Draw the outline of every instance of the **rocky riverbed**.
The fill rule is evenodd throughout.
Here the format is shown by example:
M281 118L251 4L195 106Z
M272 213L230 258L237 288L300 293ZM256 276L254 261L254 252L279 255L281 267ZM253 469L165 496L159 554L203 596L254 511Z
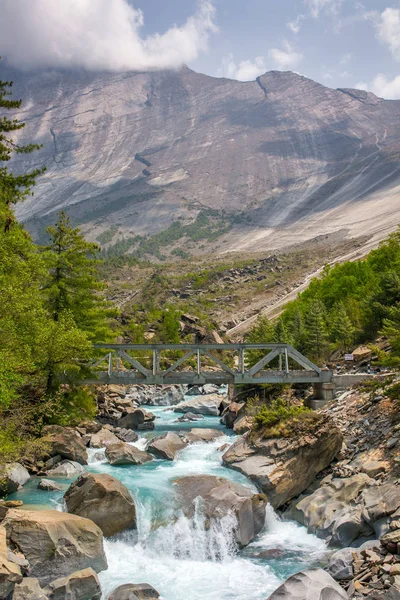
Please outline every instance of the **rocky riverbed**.
M199 389L185 396L175 388L166 390L168 406L142 405L148 399L141 389L127 390L113 386L100 392L99 420L74 429L51 426L44 430L49 454L36 464L8 465L6 483L10 497L0 504L0 598L37 600L98 599L123 600L136 598L246 600L366 598L392 600L400 595L400 498L397 476L400 434L394 403L382 393L348 392L322 411L318 430L295 439L263 440L248 431L239 437L231 428L241 422L252 423L239 405L231 404L225 410L222 424L215 412L228 405L224 390ZM273 511L273 506L283 514L283 520Z

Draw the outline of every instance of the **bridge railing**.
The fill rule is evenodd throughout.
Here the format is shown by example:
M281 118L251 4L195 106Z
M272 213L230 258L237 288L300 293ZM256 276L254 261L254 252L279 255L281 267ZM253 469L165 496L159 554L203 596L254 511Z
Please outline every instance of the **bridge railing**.
M245 343L217 344L153 344L95 344L97 350L109 350L104 356L91 365L93 376L87 383L149 384L200 384L209 383L224 384L228 383L241 384L284 383L325 383L331 381L333 372L321 369L289 344L249 344ZM257 353L257 362L249 360L249 355ZM181 357L171 360L171 353L181 353ZM223 359L225 353L230 353L230 360ZM143 358L143 352L148 356Z

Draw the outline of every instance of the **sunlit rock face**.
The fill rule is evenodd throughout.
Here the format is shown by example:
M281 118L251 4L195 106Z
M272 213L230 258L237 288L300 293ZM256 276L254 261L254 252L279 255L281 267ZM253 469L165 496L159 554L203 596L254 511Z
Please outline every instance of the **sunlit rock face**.
M354 90L332 90L292 72L269 72L250 83L209 77L184 68L180 71L151 73L102 73L51 71L28 74L4 71L1 78L14 79L14 96L25 99L20 115L27 124L20 138L44 144L42 151L15 159L16 168L47 165L47 173L40 178L34 195L19 208L19 214L34 232L55 219L55 213L64 207L92 238L114 226L122 236L150 234L166 229L173 221L190 222L204 206L223 211L233 226L222 249L260 250L337 232L349 236L387 231L400 220L400 204L397 200L400 183L400 101L385 101L370 93Z

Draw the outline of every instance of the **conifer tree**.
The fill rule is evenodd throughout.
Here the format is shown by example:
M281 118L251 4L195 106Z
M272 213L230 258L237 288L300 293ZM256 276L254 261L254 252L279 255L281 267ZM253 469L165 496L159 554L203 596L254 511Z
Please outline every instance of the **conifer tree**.
M306 312L305 324L306 348L310 355L315 358L324 358L328 343L328 335L325 317L325 308L322 302L315 298L308 306Z
M274 336L276 342L279 343L289 344L293 344L293 338L291 334L288 330L284 321L281 317L277 322L275 327Z
M350 318L347 313L345 306L342 302L337 305L335 310L333 311L331 319L330 334L332 340L341 351L348 350L354 341L355 333L355 329Z

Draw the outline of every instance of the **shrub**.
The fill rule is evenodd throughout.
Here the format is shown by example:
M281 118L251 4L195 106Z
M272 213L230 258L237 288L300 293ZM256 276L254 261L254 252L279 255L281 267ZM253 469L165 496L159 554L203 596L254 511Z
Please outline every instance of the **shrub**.
M295 405L290 405L280 398L272 402L270 406L263 406L260 411L255 417L255 427L258 432L261 432L261 437L266 438L274 438L291 437L314 431L322 416L303 406Z

